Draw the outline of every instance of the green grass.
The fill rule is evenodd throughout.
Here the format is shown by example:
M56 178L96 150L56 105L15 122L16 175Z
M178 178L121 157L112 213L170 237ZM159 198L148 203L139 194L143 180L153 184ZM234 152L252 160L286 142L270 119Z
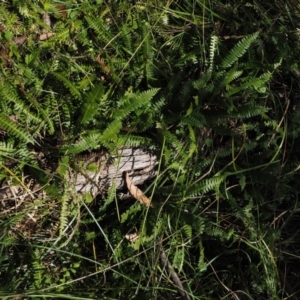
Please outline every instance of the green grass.
M54 1L43 2L7 1L0 8L1 71L0 140L1 183L33 190L29 182L37 181L46 193L37 199L26 198L17 210L13 208L16 200L0 201L0 298L7 299L151 299L296 299L299 295L299 157L300 119L299 92L299 5L297 1L277 2L222 3L218 1L170 1L166 2L82 1L71 4ZM156 151L159 161L156 178L139 187L152 201L154 208L143 206L136 200L121 201L119 192L112 188L96 198L76 192L69 176L74 155L101 148L111 152L124 145L131 147L144 147ZM52 25L47 27L42 16L46 13ZM23 44L16 42L15 37L27 37ZM55 33L51 37L41 40L45 32Z

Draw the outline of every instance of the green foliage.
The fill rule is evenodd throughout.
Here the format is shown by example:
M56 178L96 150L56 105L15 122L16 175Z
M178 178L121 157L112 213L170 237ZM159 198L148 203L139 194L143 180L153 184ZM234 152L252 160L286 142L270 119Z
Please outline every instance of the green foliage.
M245 54L247 50L251 45L257 38L258 36L258 32L257 32L253 34L245 37L233 47L227 55L222 61L220 67L225 69L231 66L241 57ZM212 52L213 48L211 45L210 52L211 50ZM214 43L214 41L211 42Z
M99 105L100 109L105 110L105 106L107 105L105 102L105 98L103 94L104 92L104 88L102 84L98 84L100 85L95 86L87 96L81 111L80 110L81 115L79 118L78 126L86 125L87 124L91 121L92 121L95 116L99 110L98 111L98 107Z
M47 194L43 199L30 199L17 209L6 212L1 199L0 267L1 297L18 297L16 290L25 298L38 297L93 299L99 297L129 299L133 297L149 299L181 298L168 265L172 265L190 299L215 299L228 297L229 293L236 298L271 299L288 298L299 289L298 262L291 260L299 256L298 214L300 119L299 92L299 7L294 1L231 3L196 1L141 2L117 1L81 1L61 3L56 1L4 1L0 8L0 73L0 176L2 183L29 185L31 176L40 183ZM161 153L157 178L140 187L152 200L154 207L145 207L136 202L119 200L115 186L93 200L89 194L76 193L68 175L73 155L100 148L113 152L123 145L156 149ZM163 263L162 252L166 255L169 263Z

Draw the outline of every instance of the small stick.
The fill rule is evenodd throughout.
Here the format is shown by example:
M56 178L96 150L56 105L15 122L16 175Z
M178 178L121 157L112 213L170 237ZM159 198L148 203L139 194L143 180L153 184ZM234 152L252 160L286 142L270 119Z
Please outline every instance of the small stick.
M161 250L160 257L162 262L166 267L169 272L174 283L177 286L178 290L182 296L184 300L191 300L191 299L187 293L184 289L184 288L179 277L172 266L165 253L162 247L161 248L160 252Z

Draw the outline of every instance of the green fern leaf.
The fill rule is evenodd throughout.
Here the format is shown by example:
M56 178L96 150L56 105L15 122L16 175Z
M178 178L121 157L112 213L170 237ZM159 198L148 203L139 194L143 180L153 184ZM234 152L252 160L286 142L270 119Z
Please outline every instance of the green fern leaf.
M212 178L206 179L193 186L189 188L188 189L185 195L186 198L193 197L205 194L206 193L213 190L217 192L219 191L219 187L222 182L225 179L222 177L215 177L217 178Z
M59 239L63 238L63 237L65 234L65 230L68 224L69 211L69 207L70 193L67 191L65 191L65 192L61 198L62 204L61 203L60 218L59 235Z
M206 123L205 117L200 113L195 111L191 115L187 116L183 116L181 119L182 124L194 126L198 128L202 128Z
M239 42L238 42L225 58L223 60L221 64L221 68L227 68L234 64L238 59L239 58L244 55L244 54L251 45L256 39L258 36L259 32L256 32L255 34L249 35L245 37Z
M123 145L125 145L129 147L134 147L150 145L153 143L152 139L144 137L134 135L130 134L131 135L119 136L118 139L119 139L118 142Z
M149 108L150 102L152 98L156 95L159 90L160 89L151 89L144 92L136 94L125 94L120 100L121 106L117 109L113 115L113 119L117 120L121 120L129 115L130 112L134 111L139 115L137 110L140 108L143 108L143 111L139 112L141 113L147 108Z
M43 264L41 262L41 250L37 248L34 251L32 265L34 273L33 272L34 282L34 287L38 289L42 288L42 284L44 276L43 272L45 268Z
M6 130L7 130L8 133L18 138L27 143L31 143L32 144L34 143L34 139L33 138L28 132L24 130L24 127L22 127L18 124L12 120L2 113L0 113L0 127L1 127Z
M40 103L33 98L32 97L28 97L28 99L34 106L38 112L38 113L42 115L43 119L43 121L47 124L48 124L49 133L52 134L53 134L55 130L53 121L50 116L50 115L47 110L45 110L41 107Z
M122 123L118 120L114 120L116 121L111 122L107 128L102 134L99 139L99 141L103 143L105 146L110 141L115 141L117 140L117 136L120 131L121 127L122 129Z
M238 87L230 89L231 90L227 93L226 94L227 97L229 97L241 91L245 91L250 88L252 88L258 91L264 91L265 89L263 88L267 82L269 82L272 77L272 74L269 72L263 73L260 77L251 79L244 83Z
M209 51L210 49L209 54L209 60L210 64L208 72L212 72L213 70L214 60L214 56L216 49L218 38L217 36L213 36L212 35L211 40L210 46Z
M69 145L64 146L61 148L61 152L64 153L73 154L77 154L89 149L95 149L99 148L100 144L99 142L101 135L100 133L89 133L88 136L81 138L77 143Z
M136 213L142 210L142 206L140 205L137 202L133 205L126 211L121 215L121 223L125 223L128 219L133 217Z
M80 92L74 84L68 79L66 77L64 74L53 72L55 73L53 73L56 78L61 81L64 85L76 99L81 99L81 94Z
M245 105L237 108L236 111L228 115L228 117L233 118L241 119L248 118L255 116L262 115L260 116L265 116L265 115L269 110L270 109L262 106Z
M23 100L20 100L17 95L12 86L6 83L1 83L0 92L1 97L2 95L3 100L14 103L15 107L15 111L26 116L27 120L27 122L32 122L36 124L42 122L42 119L41 119L33 113Z
M4 155L6 155L14 153L17 150L13 147L15 146L10 142L1 142L0 140L0 157Z
M103 105L102 101L103 91L104 93L104 88L102 84L100 84L93 88L93 89L88 95L82 109L80 118L79 125L84 125L91 121L97 112L99 107L99 106Z
M123 24L122 28L121 29L122 33L122 37L125 47L125 51L132 56L133 52L132 38L131 34L130 29L127 24Z
M106 44L110 43L113 37L110 32L107 28L107 24L104 24L103 19L100 17L92 17L86 16L85 19L91 28L93 28L97 35L99 39L100 40L104 42Z

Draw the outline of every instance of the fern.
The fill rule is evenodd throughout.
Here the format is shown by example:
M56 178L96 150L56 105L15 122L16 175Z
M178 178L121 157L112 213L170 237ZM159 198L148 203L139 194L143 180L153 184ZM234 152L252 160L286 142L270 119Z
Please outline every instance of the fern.
M80 126L85 125L91 121L97 113L99 107L106 105L103 99L104 88L102 84L100 84L94 88L93 89L87 96L83 106L81 110L81 116L79 117L79 121L77 126Z
M259 33L260 32L256 32L256 33L249 35L245 37L239 42L234 46L234 47L222 61L221 64L221 68L227 68L234 64L241 56L243 56L246 51L257 38Z
M209 63L210 63L208 71L206 74L211 74L212 70L213 72L214 61L214 57L215 53L218 40L218 37L214 35L211 37L211 41L209 49Z
M17 123L6 116L5 114L1 113L0 114L0 127L1 127L6 130L7 130L8 133L27 143L31 143L32 144L34 143L34 139L33 138L28 132L24 131L24 128L22 127Z
M131 28L129 28L129 24L123 24L121 29L122 35L121 35L124 42L125 50L129 55L132 55L134 50L133 49L132 37ZM135 27L133 23L130 27Z
M197 128L201 128L206 124L206 120L204 116L200 113L195 111L193 113L187 116L183 116L181 119L182 124L187 125L193 126Z
M231 236L232 235L231 231L227 232L225 230L218 226L216 226L212 224L211 226L207 226L206 229L206 234L212 237L217 238L218 238L223 241L228 240Z
M38 112L43 118L43 122L47 122L45 123L48 124L49 134L54 134L55 130L53 121L52 120L48 111L44 110L41 106L34 98L28 97L29 102L35 107Z
M137 202L133 205L121 215L121 223L124 223L129 220L138 212L142 210L142 206L137 203Z
M207 84L210 80L212 75L212 71L209 71L205 73L198 79L193 81L193 87L198 90L204 95L204 91L210 89L207 89Z
M76 85L72 83L69 79L67 79L65 75L60 73L55 72L53 73L56 78L64 84L64 85L76 99L81 99L81 97L82 97L80 92L76 86Z
M130 135L120 136L118 136L119 141L117 142L120 143L122 145L130 147L137 147L141 146L141 147L153 144L152 139L131 134Z
M69 190L67 189L66 188L61 198L60 218L59 233L58 241L59 240L66 236L66 229L68 225L68 218L70 214L70 210L69 212L70 207L69 203L71 194Z
M39 117L34 114L25 103L25 102L20 100L15 92L13 87L10 85L6 83L1 83L0 87L0 94L3 98L3 100L14 103L15 108L14 111L21 115L24 114L27 119L28 122L39 123L42 121Z
M187 224L185 224L182 229L187 237L189 238L187 239L192 239L193 236L192 231L192 226Z
M120 131L121 127L122 129L122 124L117 118L115 121L111 122L108 126L104 131L100 137L99 140L103 145L109 145L107 144L111 141L117 141L118 137L117 136Z
M105 44L109 44L111 41L113 37L108 29L108 28L107 24L105 24L104 25L102 17L96 17L98 18L87 16L85 16L85 20L86 20L90 27L94 29L97 35L99 40L104 42Z
M10 142L4 142L0 141L0 158L7 155L15 153L16 149L15 149L13 144Z
M73 154L77 154L84 151L88 149L94 149L99 148L100 142L100 138L103 136L99 133L90 132L86 137L82 137L77 143L69 145L66 145L61 148L61 152L66 153Z
M112 182L112 184L108 191L106 200L103 206L101 207L100 212L104 212L104 214L106 210L109 205L114 201L115 201L116 197L116 192L117 188L116 187L116 183L114 182Z
M226 93L226 97L232 96L233 95L241 91L248 91L246 90L250 87L260 92L265 92L265 84L271 80L272 74L269 72L263 73L260 77L247 80L248 81L244 83L239 87L229 89L229 92Z
M185 194L185 198L194 197L205 194L206 193L213 190L217 192L219 191L220 184L224 181L224 177L220 176L221 177L212 178L203 180L187 189L186 193Z
M123 118L128 116L130 112L134 111L138 115L145 111L145 109L150 107L150 102L154 96L155 96L158 91L158 89L153 89L137 94L127 94L120 99L120 106L115 112L113 116L114 119L118 120L122 120ZM141 112L138 111L139 108L142 108Z
M259 116L266 117L266 114L269 110L269 108L264 107L260 106L248 105L243 105L245 106L238 107L235 112L229 114L228 117L233 118L241 119L250 118L255 116Z
M144 67L144 76L146 79L148 83L152 80L154 79L154 75L153 66L151 62L153 58L153 55L152 46L150 42L150 26L148 22L143 22L142 25L142 39L143 47Z
M34 273L33 275L34 277L34 284L33 284L36 289L39 289L43 287L44 280L44 275L45 267L41 262L41 250L37 248L34 251L33 256L34 258L32 264L33 269Z

